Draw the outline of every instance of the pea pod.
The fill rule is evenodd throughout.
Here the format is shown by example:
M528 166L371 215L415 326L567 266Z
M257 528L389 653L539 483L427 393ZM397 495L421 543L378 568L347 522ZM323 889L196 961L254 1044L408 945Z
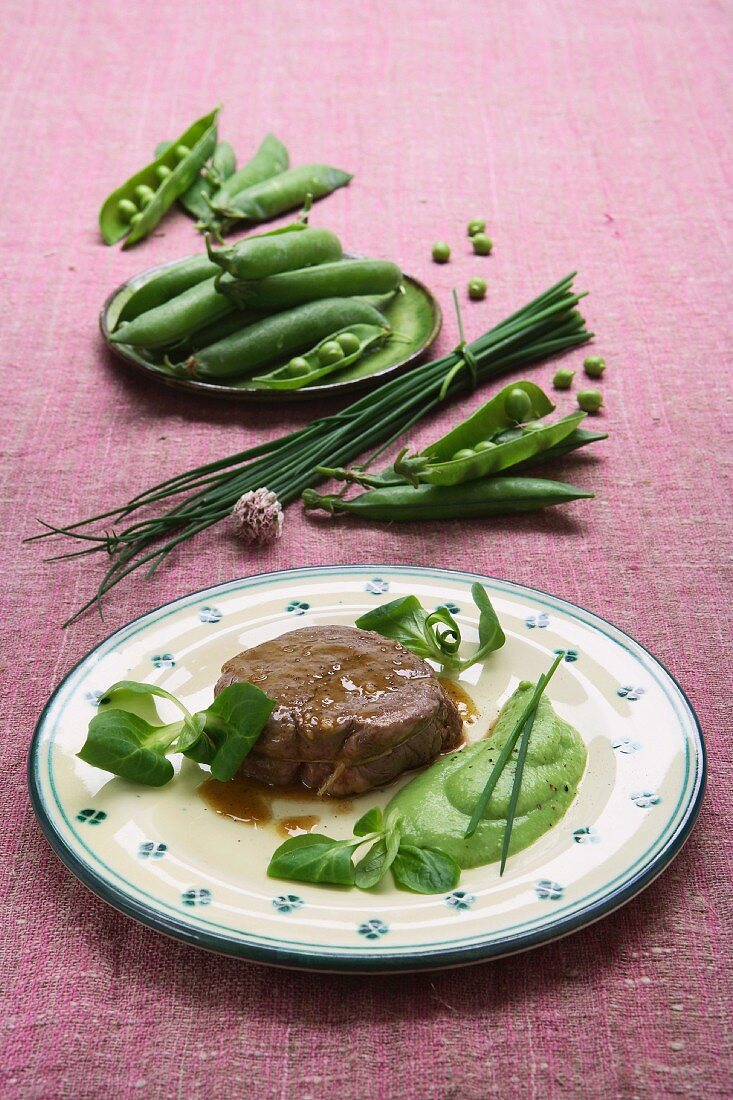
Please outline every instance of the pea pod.
M108 196L101 209L99 217L100 230L106 243L113 244L125 237L123 247L127 247L148 235L173 203L189 188L216 148L218 108L197 121L148 165L134 175ZM153 195L143 206L137 188L149 188ZM130 216L129 205L132 201L140 212Z
M320 164L312 164L290 169L243 190L222 203L215 198L212 202L212 207L230 223L242 219L254 222L264 222L290 210L303 206L309 194L314 201L349 183L353 175L336 168Z
M380 325L364 324L354 324L328 336L303 356L301 361L295 360L268 374L254 377L253 381L263 384L270 389L287 391L305 387L333 373L343 370L362 358L367 351L386 340L390 331ZM358 343L356 350L348 352L335 362L324 365L319 354L329 342L340 343L340 338L353 336ZM343 344L349 346L344 339Z
M196 254L170 265L137 288L127 300L119 314L117 324L132 320L145 312L160 306L194 286L218 274L220 269L203 254Z
M321 509L333 513L345 512L369 520L392 522L408 522L464 519L531 511L580 499L592 498L594 494L564 483L533 478L500 477L467 483L459 487L424 484L415 489L407 484L369 490L351 499L318 494L314 489L306 489L302 495L305 509Z
M402 273L397 265L388 261L365 259L339 261L281 273L253 282L241 282L225 276L219 281L219 289L240 307L262 311L283 310L306 302L328 297L353 297L385 294L396 290L402 282Z
M238 279L251 281L263 279L293 270L340 259L343 254L341 242L330 230L308 226L301 222L295 222L278 230L249 237L228 248L214 250L207 236L207 248L209 259L218 265L222 271Z
M212 156L209 166L204 169L179 199L179 203L188 214L196 219L199 228L207 228L215 219L210 204L206 202L205 196L210 198L219 188L222 182L231 176L236 168L236 157L232 146L227 142L219 142Z
M250 376L262 367L311 347L331 334L355 324L363 323L388 328L387 320L375 309L366 303L346 298L333 298L310 303L256 322L245 329L204 349L180 364L179 371L197 378L214 380Z
M575 429L560 442L534 455L511 466L511 477L541 463L549 462L562 457L575 450L592 443L606 439L607 433ZM380 471L372 473L359 468L327 467L318 467L318 471L322 476L371 488L381 488L389 486L404 485L408 478L397 472L393 464ZM413 485L428 462L423 456L415 456L410 460L412 479L409 483Z
M241 168L228 177L211 197L214 205L225 206L240 192L285 171L289 165L289 155L287 149L279 139L270 133L264 138L255 155Z
M138 347L153 348L166 347L188 337L199 329L219 319L234 309L233 304L216 290L216 278L209 278L195 285L160 305L141 314L132 320L124 322L118 326L110 338L113 342Z
M544 425L536 420L555 408L540 388L530 382L518 382L504 388L471 416L439 440L424 449L421 455L429 461L416 475L421 482L450 486L494 475L534 456L543 450L552 447L574 431L585 417L578 413ZM516 427L515 412L518 408L527 413L526 420L534 420L530 427Z

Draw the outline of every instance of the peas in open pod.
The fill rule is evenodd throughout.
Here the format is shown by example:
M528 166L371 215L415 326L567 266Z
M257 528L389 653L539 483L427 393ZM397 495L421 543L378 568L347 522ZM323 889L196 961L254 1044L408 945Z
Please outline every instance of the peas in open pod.
M340 344L335 340L330 340L321 346L318 352L318 357L320 361L324 366L333 364L344 358L344 351Z
M358 351L361 345L358 336L352 332L343 332L335 337L335 342L338 343L345 355L351 355Z
M518 388L514 388L506 395L504 407L506 414L509 418L517 423L522 423L532 413L532 402L529 396L522 390Z
M127 219L128 221L138 213L138 208L132 200L128 199L121 199L118 204L118 212L121 219Z
M284 373L290 377L300 377L310 373L311 369L310 365L306 359L300 355L290 360L284 369Z

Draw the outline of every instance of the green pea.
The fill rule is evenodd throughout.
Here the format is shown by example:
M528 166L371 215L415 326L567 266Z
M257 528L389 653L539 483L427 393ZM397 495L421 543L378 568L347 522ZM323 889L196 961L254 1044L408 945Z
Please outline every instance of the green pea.
M179 144L175 147L174 154L179 161L183 161L190 153L190 148L183 144Z
M142 184L135 187L134 193L138 198L141 205L146 206L154 198L155 192L148 185Z
M142 218L142 212L137 212L129 219L129 223L131 228L138 224Z
M591 414L597 413L603 405L603 397L599 390L584 390L578 392L577 397L578 406L584 411Z
M161 182L171 175L172 169L166 165L162 164L155 168L155 173L157 177Z
M532 404L531 400L525 391L518 388L514 388L508 393L505 399L504 406L506 415L512 420L518 423L525 421L532 411Z
M474 449L470 448L461 448L452 455L451 461L457 461L469 459L474 457L475 453Z
M439 241L434 244L432 250L432 258L434 262L441 263L446 263L450 260L451 251L450 247L445 241Z
M290 377L298 377L303 376L311 372L311 367L307 360L302 355L291 359L284 369L283 373Z
M468 222L467 231L469 237L473 237L479 233L483 233L486 227L486 222L482 219L474 219Z
M121 199L118 204L118 212L121 219L128 221L138 213L138 208L135 203L128 199Z
M485 297L487 289L487 284L485 280L481 278L472 278L468 283L468 294L470 299L475 300L481 300Z
M523 427L524 432L531 432L541 430L547 426L540 421L531 421L524 424Z
M474 450L478 453L480 453L495 449L497 444L491 440L481 440L475 444Z
M493 246L493 241L484 232L479 232L472 236L472 245L474 253L481 255L487 255L491 253Z
M575 372L567 368L560 368L556 373L553 379L553 388L560 390L566 390L570 388L574 377Z
M318 358L321 364L325 366L334 364L344 358L344 351L340 344L335 340L329 340L321 346L318 352Z
M583 366L586 374L590 377L596 379L601 378L606 366L605 359L599 356L590 356L585 358Z
M360 350L361 344L359 338L353 333L349 332L345 332L340 334L336 337L336 341L342 349L345 356L352 355Z

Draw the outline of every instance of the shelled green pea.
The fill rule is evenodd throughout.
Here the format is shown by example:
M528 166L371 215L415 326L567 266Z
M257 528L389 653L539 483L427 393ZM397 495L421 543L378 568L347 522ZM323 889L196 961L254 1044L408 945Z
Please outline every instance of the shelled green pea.
M583 390L578 392L577 397L578 406L585 412L592 414L597 413L603 405L603 397L599 390Z
M570 389L574 377L575 371L568 368L559 368L553 378L553 388L560 390L565 390Z
M468 283L468 295L471 300L481 300L485 298L487 290L487 284L485 280L481 278L472 278Z
M450 260L451 252L450 246L445 241L438 241L433 245L432 252L432 258L434 262L443 264L448 262Z
M594 379L600 379L605 371L606 365L605 359L600 356L590 356L585 358L583 365L586 375Z
M467 233L469 237L473 237L480 233L484 233L486 226L486 221L482 219L472 219L467 226Z
M493 241L483 232L478 232L472 236L471 239L473 250L475 254L484 256L490 254L493 248Z

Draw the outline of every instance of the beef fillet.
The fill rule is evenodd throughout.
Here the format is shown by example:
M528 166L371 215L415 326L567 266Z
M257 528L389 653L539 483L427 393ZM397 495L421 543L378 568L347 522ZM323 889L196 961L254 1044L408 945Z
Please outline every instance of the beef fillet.
M267 693L277 704L257 742L239 772L277 786L299 783L330 797L348 797L387 784L408 769L426 765L441 754L459 746L463 721L431 667L398 643L357 628L330 625L297 629L239 654L225 664L215 690L216 694L235 681L250 681Z

